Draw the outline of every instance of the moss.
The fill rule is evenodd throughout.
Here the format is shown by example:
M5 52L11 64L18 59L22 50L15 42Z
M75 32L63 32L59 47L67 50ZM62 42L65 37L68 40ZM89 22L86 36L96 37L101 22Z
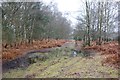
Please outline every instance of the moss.
M49 58L44 61L40 61L39 59L36 63L30 65L28 68L23 70L24 69L18 69L10 70L10 71L3 74L3 77L6 78L24 78L26 75L35 74L35 78L47 78L45 77L49 78L53 77L66 78L96 78L100 77L102 78L107 77L111 77L115 78L118 77L118 70L114 68L106 66L102 66L101 64L101 60L104 59L99 55L94 56L92 59L80 57L81 56L77 57L71 57L67 56L70 55L71 51L72 45L71 48L67 47L68 48L56 49L52 52L50 53L46 53L45 55ZM64 55L63 52L66 52L67 55ZM42 54L44 53L36 53L38 54ZM81 75L77 75L78 72Z
M4 74L3 73L3 78L20 78L24 76L25 75L25 71L22 69L14 69L16 70L11 70Z

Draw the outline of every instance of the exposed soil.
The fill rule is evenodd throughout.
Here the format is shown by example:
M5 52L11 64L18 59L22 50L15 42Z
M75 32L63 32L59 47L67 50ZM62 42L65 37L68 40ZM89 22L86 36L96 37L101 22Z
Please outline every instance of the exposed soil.
M10 69L16 69L14 68L24 67L24 68L29 66L30 64L28 60L29 56L30 55L35 53L39 53L37 52L42 53L50 52L52 49L53 48L48 48L46 49L36 50L32 50L25 53L23 53L25 54L21 56L16 58L16 59L4 62L3 64L2 62L2 68L3 72L5 72Z
M118 78L118 69L115 68L108 65L102 65L101 63L102 61L105 57L105 55L101 55L100 53L90 52L88 51L90 55L88 56L82 56L81 57L82 53L77 53L77 56L71 56L72 52L75 48L75 44L73 40L73 42L69 42L65 43L62 47L58 48L56 48L54 52L49 52L54 55L52 56L51 57L51 58L41 62L41 61L36 62L36 63L30 65L26 68L10 69L11 70L4 73L3 72L3 77L6 78L55 78L53 77L58 78ZM58 54L58 57L55 55ZM45 54L44 52L43 54Z
M26 54L27 52L32 50L35 51L33 50L37 51L36 50L38 51L42 49L52 48L55 47L59 47L65 43L66 42L68 41L66 40L57 40L53 39L47 40L48 39L40 41L38 40L39 41L35 41L31 44L26 44L24 43L18 46L4 48L4 47L3 45L2 56L2 62L10 61L15 59Z

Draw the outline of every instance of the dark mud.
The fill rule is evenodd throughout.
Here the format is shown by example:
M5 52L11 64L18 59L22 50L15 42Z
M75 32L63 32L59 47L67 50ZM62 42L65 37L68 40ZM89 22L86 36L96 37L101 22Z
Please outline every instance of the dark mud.
M2 71L5 72L11 69L21 68L25 68L29 66L31 64L30 59L30 57L28 57L32 54L37 53L44 53L51 52L53 48L49 48L45 49L37 50L32 50L25 53L25 55L23 55L13 60L4 62L2 64ZM37 56L33 56L33 58L41 57L41 58L45 56L39 56L41 55Z

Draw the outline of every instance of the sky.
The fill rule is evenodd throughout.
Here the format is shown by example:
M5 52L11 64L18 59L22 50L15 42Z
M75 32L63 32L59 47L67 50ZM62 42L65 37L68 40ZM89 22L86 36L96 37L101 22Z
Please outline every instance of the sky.
M85 6L85 0L44 0L42 1L48 4L52 1L53 3L57 3L58 10L62 12L63 13L63 17L64 16L69 20L73 22L71 23L73 28L75 28L76 23L78 22L75 18L79 15L80 17L80 11L83 15L84 14ZM109 1L107 0L99 0L102 1ZM114 1L120 1L120 0L111 0ZM68 15L64 15L67 13L70 13ZM90 0L88 1L93 1L91 0Z
M63 16L67 17L67 19L72 21L72 24L74 27L77 22L77 20L75 19L78 15L80 10L81 11L83 7L83 1L85 0L43 0L44 2L49 4L51 1L57 3L58 10L62 12L63 14ZM67 16L66 13L69 13Z

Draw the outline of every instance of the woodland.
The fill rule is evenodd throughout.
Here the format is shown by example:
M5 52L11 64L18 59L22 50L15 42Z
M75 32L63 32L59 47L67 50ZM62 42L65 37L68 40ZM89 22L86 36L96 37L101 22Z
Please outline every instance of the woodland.
M76 17L77 23L73 29L72 21L68 19L64 16L62 12L60 12L56 4L53 2L46 4L42 1L36 2L4 2L4 1L0 3L0 7L2 12L2 25L2 51L1 56L2 62L3 78L118 78L120 74L118 70L120 69L120 56L119 52L120 48L119 43L120 45L119 22L120 22L119 17L120 13L119 9L120 9L119 2L106 1L100 2L102 1L87 1L83 2L84 6L83 11ZM71 12L66 13L69 15Z

